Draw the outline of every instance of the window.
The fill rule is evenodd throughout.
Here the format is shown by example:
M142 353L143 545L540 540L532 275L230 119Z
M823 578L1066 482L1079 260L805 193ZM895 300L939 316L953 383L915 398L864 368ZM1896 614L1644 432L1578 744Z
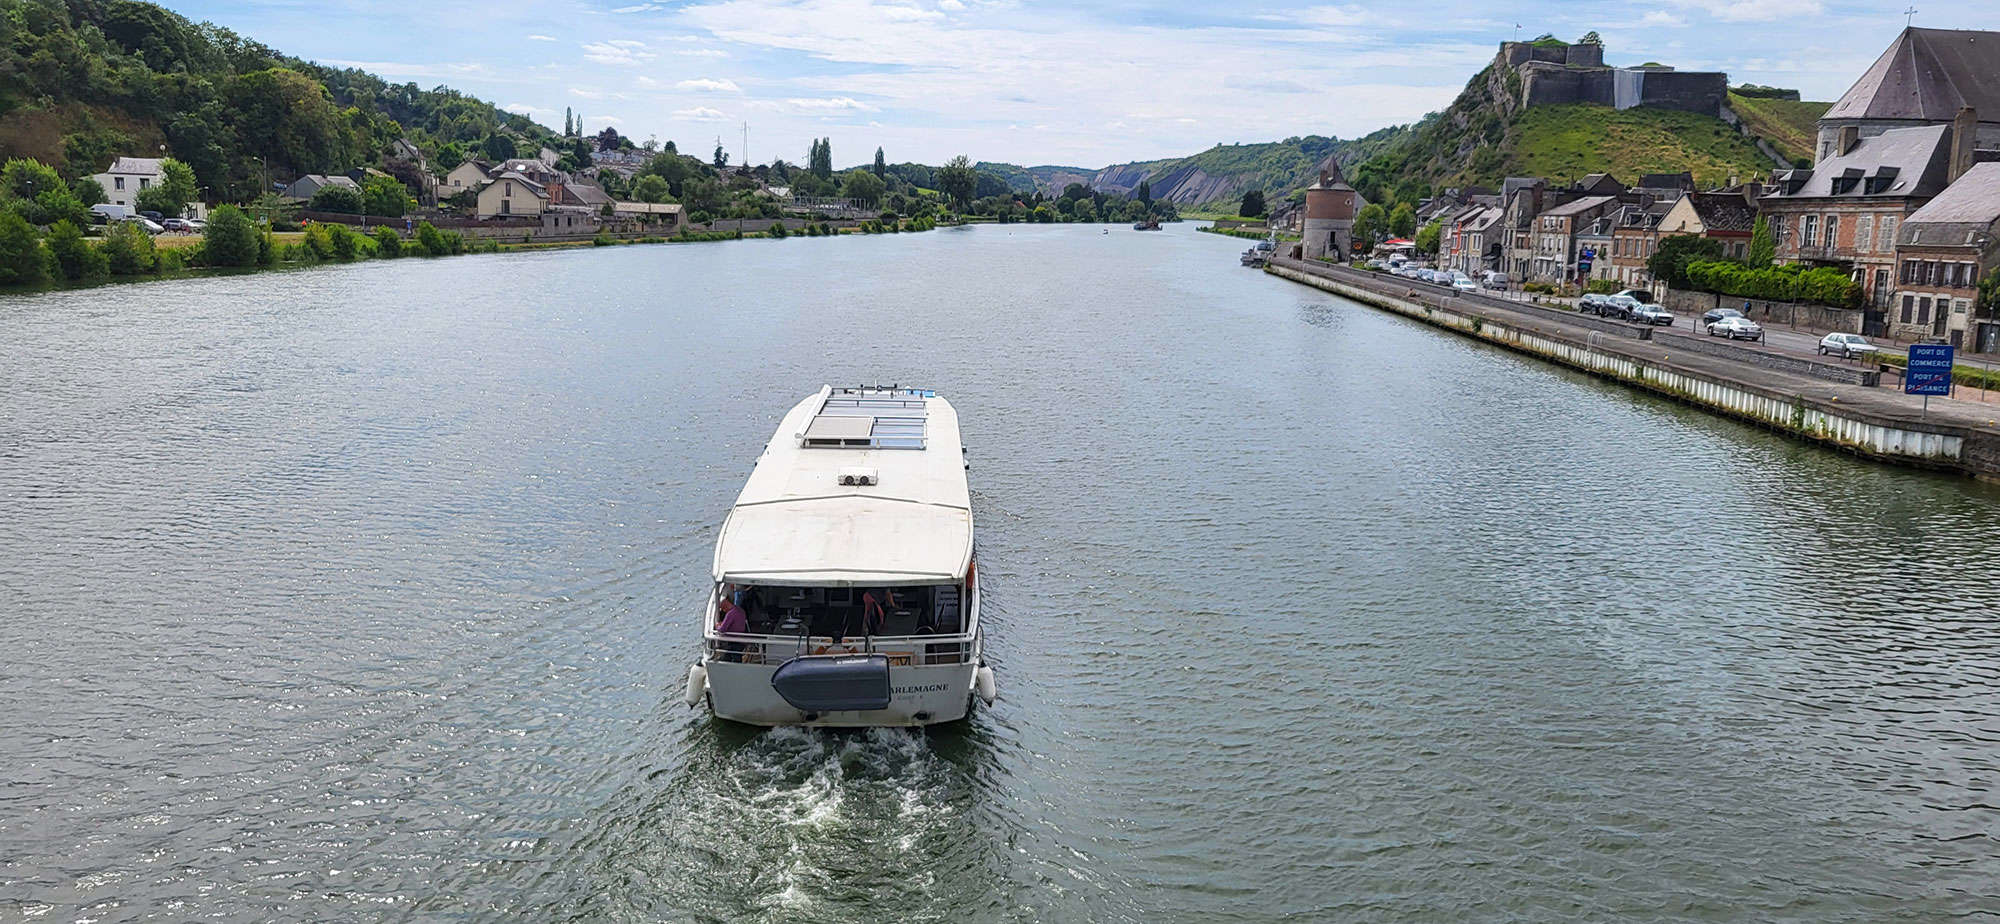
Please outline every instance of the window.
M1815 215L1806 215L1802 217L1801 240L1801 247L1813 247L1818 245L1818 236L1817 232L1819 216Z
M121 191L125 189L125 178L121 176L122 177L114 177L114 188Z
M1900 263L1899 276L1899 282L1906 285L1913 283L1915 263L1909 260L1905 260Z
M1858 253L1873 250L1873 216L1863 215L1857 218L1855 234L1855 249Z
M1968 313L1969 303L1967 299L1955 299L1952 304L1952 311L1956 314L1964 314Z
M511 214L511 200L503 198L501 202L500 214Z
M1881 217L1876 233L1876 250L1886 252L1893 250L1898 220L1895 216L1885 215Z
M1825 220L1825 238L1826 246L1830 249L1835 248L1839 245L1837 240L1839 221L1839 215L1828 215Z
M1918 298L1918 310L1916 323L1921 324L1926 324L1930 323L1931 298L1927 296L1923 296Z
M1905 294L1902 299L1902 307L1900 319L1902 323L1909 324L1913 322L1914 302L1914 296Z
M144 177L139 178L139 188L143 190L149 187L149 182L150 178Z

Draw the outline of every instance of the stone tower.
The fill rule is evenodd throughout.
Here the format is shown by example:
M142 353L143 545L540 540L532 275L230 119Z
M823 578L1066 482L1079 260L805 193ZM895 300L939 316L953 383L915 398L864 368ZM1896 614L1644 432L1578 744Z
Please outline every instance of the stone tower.
M1352 255L1352 225L1362 205L1358 192L1345 183L1338 163L1330 156L1319 168L1318 181L1305 190L1305 215L1303 227L1302 254L1307 260L1324 256L1344 260Z

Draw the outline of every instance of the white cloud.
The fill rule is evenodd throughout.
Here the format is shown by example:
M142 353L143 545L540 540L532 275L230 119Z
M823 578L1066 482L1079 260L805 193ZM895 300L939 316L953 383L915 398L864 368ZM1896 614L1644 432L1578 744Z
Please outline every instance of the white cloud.
M690 109L676 110L671 114L678 119L704 122L723 121L729 118L724 112L708 107L695 107Z
M625 124L625 120L614 116L598 115L591 115L581 118L586 118L594 123L601 123L611 125L621 125Z
M612 9L611 13L624 14L639 13L666 9L665 5L657 3L643 3Z
M557 42L556 38L550 36L538 34L531 34L526 37L530 40L544 42Z
M833 98L788 98L783 101L785 105L795 110L804 111L837 112L851 111L858 112L876 112L880 110L876 107L848 97L835 97Z
M1372 21L1374 17L1367 9L1359 5L1351 6L1326 5L1311 7L1277 17L1258 17L1262 18L1279 18L1285 21L1323 26L1344 27L1359 25Z
M643 43L630 40L614 40L604 42L586 43L581 46L586 59L598 63L625 66L638 65L655 58L655 54L646 50Z
M1714 19L1727 22L1772 21L1804 16L1815 16L1824 12L1821 0L1677 0L1680 6L1704 12Z
M964 3L959 0L940 0L937 7L942 10L955 12L964 10L966 8Z
M1654 10L1646 13L1639 21L1639 25L1643 26L1664 27L1677 27L1685 25L1685 21L1681 18L1664 10Z
M728 52L718 49L680 49L669 52L676 55L687 57L712 58L723 58L728 57Z
M505 111L537 118L554 115L553 109L538 107L526 103L516 102L500 107Z
M696 78L679 81L674 85L677 89L694 91L715 92L741 92L741 87L731 80L724 79Z

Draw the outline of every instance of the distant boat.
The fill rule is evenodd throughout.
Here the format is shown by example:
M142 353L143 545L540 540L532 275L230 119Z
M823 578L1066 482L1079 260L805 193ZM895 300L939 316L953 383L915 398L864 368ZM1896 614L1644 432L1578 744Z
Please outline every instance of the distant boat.
M1133 230L1143 231L1150 230L1161 230L1160 222L1156 219L1145 219L1134 223Z

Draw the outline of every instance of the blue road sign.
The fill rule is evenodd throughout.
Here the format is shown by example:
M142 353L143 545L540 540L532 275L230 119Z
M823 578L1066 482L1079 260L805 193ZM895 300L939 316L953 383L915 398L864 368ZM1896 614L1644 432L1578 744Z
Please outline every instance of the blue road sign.
M1951 392L1954 348L1948 344L1913 344L1908 351L1908 360L1904 381L1906 394L1932 396L1948 396Z

